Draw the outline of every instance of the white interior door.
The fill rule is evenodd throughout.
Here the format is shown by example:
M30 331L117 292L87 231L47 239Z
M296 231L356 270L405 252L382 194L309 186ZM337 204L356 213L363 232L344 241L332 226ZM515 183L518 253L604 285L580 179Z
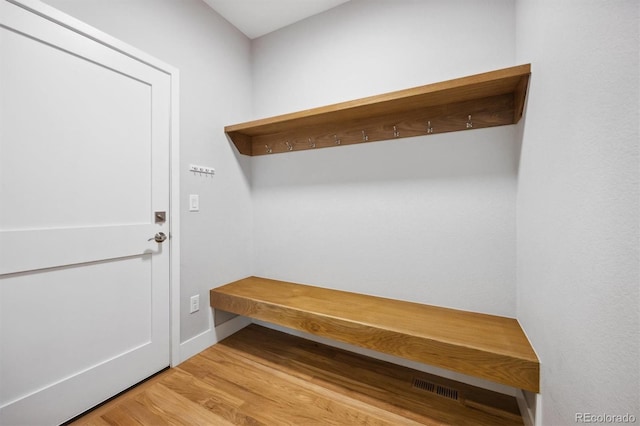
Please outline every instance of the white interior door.
M159 232L169 235L169 222L156 224L154 212L169 212L169 188L171 81L167 74L27 6L42 10L37 2L0 0L0 424L56 424L71 418L170 364L169 311L169 242L159 243L152 239Z

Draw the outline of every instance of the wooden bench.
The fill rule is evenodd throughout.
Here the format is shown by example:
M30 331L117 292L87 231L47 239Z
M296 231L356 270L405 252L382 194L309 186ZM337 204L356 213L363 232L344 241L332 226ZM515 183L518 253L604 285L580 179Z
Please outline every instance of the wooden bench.
M256 277L250 277L210 290L210 304L214 308L272 323L381 352L534 392L539 392L539 361L516 319L414 303Z

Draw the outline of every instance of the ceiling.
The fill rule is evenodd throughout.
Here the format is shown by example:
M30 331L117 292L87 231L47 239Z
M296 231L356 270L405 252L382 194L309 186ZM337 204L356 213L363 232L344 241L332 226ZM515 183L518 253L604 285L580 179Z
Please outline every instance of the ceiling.
M261 36L337 6L350 0L204 0L208 5L251 39L257 38Z

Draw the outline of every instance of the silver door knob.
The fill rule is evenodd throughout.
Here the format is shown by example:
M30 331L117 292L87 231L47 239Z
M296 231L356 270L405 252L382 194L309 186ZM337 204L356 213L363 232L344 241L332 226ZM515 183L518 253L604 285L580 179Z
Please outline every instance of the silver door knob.
M163 242L167 239L167 235L162 232L157 232L154 237L149 239L148 241L154 240L158 243L162 243Z

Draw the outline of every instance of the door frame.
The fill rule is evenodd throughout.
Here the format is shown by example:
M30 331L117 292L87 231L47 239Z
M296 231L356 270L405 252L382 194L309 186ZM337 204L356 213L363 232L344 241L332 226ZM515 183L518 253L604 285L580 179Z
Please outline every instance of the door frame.
M169 305L170 333L170 365L174 367L180 363L180 223L180 192L179 121L179 73L178 69L91 26L52 7L37 0L0 0L6 1L101 44L106 47L154 68L166 74L170 79L170 154L169 174L170 178L169 209L169 237L168 244L170 260L170 285Z

